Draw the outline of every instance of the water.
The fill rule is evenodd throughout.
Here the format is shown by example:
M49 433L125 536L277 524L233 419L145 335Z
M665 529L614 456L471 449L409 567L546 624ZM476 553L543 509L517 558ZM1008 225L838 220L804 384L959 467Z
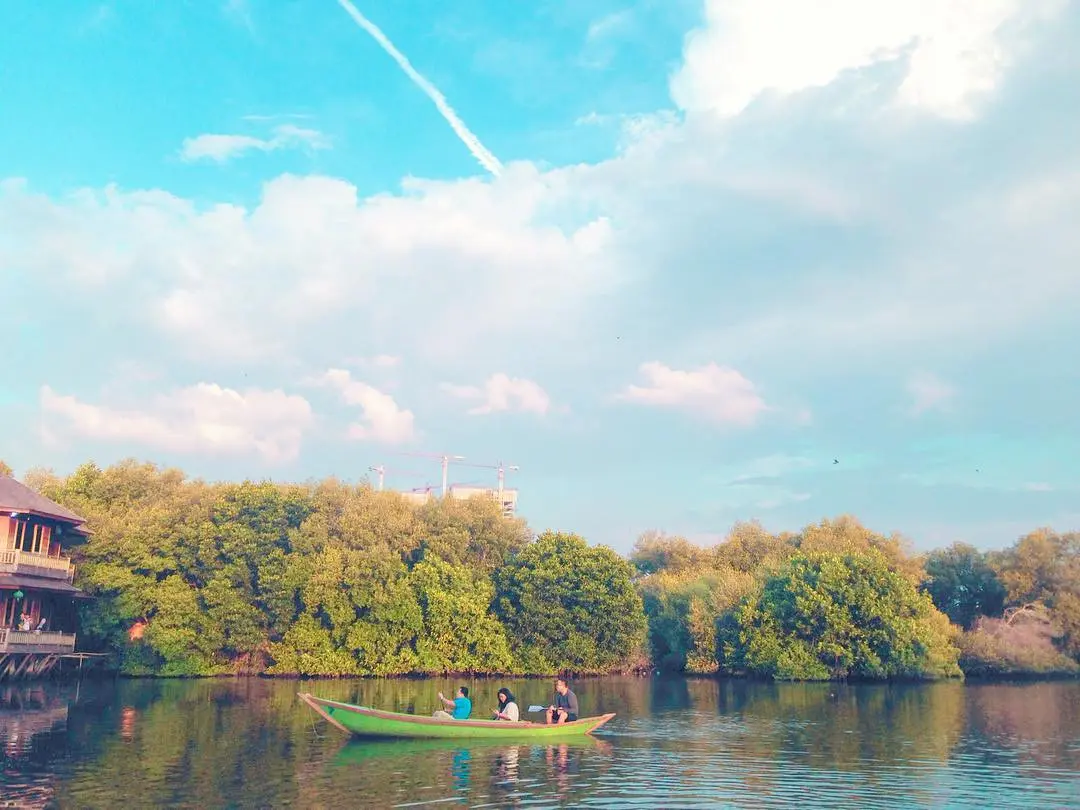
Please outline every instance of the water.
M420 713L434 711L436 691L453 692L452 681L326 681L299 683L255 679L204 681L113 681L0 689L0 736L4 757L0 786L0 807L125 808L160 807L328 808L391 807L829 807L1080 808L1080 683L895 686L782 685L700 679L605 678L576 684L583 715L615 710L620 715L590 742L532 745L347 741L294 698L298 688L338 700ZM549 681L472 682L477 716L493 706L496 688L506 682L523 705L549 702Z

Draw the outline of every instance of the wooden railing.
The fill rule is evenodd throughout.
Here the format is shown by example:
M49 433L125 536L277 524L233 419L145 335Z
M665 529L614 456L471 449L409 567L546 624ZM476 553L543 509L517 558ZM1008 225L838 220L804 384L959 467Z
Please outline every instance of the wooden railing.
M74 649L76 638L75 634L65 633L57 631L44 631L40 632L15 630L8 628L0 628L0 652L12 652L63 651L68 652Z
M41 554L37 554L18 549L0 550L0 571L16 572L22 569L38 569L34 572L46 577L62 578L70 582L73 578L75 569L70 559L66 557L52 557Z

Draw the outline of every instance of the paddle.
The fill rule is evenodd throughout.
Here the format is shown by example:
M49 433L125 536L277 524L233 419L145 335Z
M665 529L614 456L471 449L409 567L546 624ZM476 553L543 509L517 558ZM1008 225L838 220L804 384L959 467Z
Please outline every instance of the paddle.
M536 705L530 705L527 710L530 713L544 712L547 711L547 708L542 706Z

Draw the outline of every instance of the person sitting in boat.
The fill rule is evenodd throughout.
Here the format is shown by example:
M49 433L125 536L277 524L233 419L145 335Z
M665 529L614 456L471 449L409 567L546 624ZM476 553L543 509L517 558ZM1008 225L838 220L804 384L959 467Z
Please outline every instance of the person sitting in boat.
M546 715L546 723L551 724L558 724L576 721L578 717L578 700L575 694L570 689L565 679L560 678L555 681L555 692L553 705L549 706Z
M509 689L504 687L499 689L497 694L499 702L498 707L494 713L495 719L513 722L518 722L520 718L519 709L515 697Z
M470 690L465 686L461 686L458 691L454 700L446 699L442 692L438 692L438 697L443 704L448 708L452 709L452 714L442 710L436 711L433 715L435 718L447 720L467 720L471 713L472 703L468 696Z

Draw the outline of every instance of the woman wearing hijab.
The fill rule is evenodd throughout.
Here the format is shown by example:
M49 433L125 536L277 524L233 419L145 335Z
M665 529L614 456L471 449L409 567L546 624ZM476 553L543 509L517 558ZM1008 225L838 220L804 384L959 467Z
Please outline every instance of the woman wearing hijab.
M499 689L497 694L499 701L498 707L495 713L495 718L501 720L515 722L519 722L519 708L516 702L516 699L510 690L504 687Z

